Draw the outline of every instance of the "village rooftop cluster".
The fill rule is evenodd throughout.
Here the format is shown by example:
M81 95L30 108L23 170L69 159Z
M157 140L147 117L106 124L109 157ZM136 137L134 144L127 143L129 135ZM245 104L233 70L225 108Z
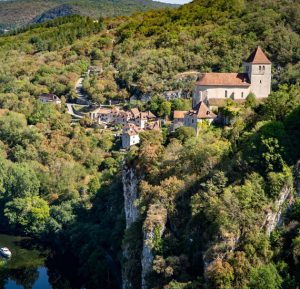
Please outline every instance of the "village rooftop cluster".
M249 94L253 93L258 100L266 98L270 94L271 78L271 63L259 46L247 59L244 63L244 69L243 73L205 73L202 78L195 82L192 102L193 108L188 111L174 111L174 121L169 131L174 131L181 126L190 127L194 128L197 134L202 127L202 124L210 125L221 116L214 114L213 109L217 109L219 105L229 99L235 102L240 103L244 102ZM140 140L139 133L149 130L157 130L161 131L160 127L161 123L154 114L149 111L141 112L137 108L133 108L127 111L115 107L108 109L100 107L90 112L90 117L94 123L106 125L109 124L123 125L122 144L123 149L128 149L130 146L138 144ZM61 104L60 100L56 95L44 93L38 99L44 103L50 102L54 104ZM101 72L103 67L91 67L89 71Z

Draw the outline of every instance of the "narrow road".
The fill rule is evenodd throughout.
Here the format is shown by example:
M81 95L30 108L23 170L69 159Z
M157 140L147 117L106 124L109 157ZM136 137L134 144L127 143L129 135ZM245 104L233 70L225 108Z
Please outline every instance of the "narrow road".
M66 103L66 104L68 111L69 114L78 118L82 118L82 116L75 114L73 109L72 106L74 104L70 103Z
M75 88L78 98L76 102L77 104L84 105L88 105L89 103L89 101L87 97L85 97L85 96L82 92L82 83L85 77L86 76L81 76L78 80L75 86ZM89 73L89 72L90 71L86 72Z

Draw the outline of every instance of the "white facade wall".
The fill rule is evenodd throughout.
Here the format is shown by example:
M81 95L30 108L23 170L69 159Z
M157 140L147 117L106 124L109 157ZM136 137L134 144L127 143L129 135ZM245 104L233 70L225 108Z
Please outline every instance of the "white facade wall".
M144 128L147 121L148 120L144 120L136 119L135 122L136 126L143 128Z
M203 101L207 106L209 98L226 99L231 98L232 100L241 99L246 99L246 98L250 92L250 87L236 86L205 86L195 85L194 89L193 100L193 107L194 107L201 101Z
M128 149L130 146L135 145L139 143L140 139L138 134L136 135L129 135L128 133L124 133L122 137L122 146L124 149Z

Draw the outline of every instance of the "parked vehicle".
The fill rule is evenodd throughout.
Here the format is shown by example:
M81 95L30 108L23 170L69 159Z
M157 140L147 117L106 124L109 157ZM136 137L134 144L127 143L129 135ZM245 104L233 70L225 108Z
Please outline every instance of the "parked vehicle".
M12 254L11 254L10 250L6 247L0 249L0 254L6 257L11 257Z

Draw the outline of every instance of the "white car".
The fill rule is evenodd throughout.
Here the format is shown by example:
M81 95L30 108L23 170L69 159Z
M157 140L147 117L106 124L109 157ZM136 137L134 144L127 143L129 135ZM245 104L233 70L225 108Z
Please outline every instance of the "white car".
M9 249L5 247L0 249L0 254L6 257L11 257L12 254L11 253Z

